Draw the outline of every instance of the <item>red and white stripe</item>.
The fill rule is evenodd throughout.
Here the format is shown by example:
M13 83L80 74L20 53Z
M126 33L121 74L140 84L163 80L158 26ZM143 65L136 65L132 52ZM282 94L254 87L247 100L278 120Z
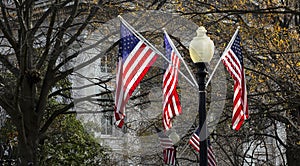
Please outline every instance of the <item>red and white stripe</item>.
M157 133L159 138L160 144L163 150L163 155L164 163L170 165L175 165L176 155L176 149L173 144L172 140L166 135L165 134L164 132L160 131L157 128Z
M214 166L218 165L216 163L216 159L211 145L209 144L211 143L208 143L207 152L208 153L207 156L208 166ZM189 141L190 145L198 152L200 151L200 146L199 144L200 140L198 135L194 133Z
M173 148L173 143L171 139L169 137L165 136L159 136L159 138L160 144L163 149L166 149Z
M168 165L175 165L176 159L176 155L175 157L176 153L176 149L174 148L167 148L169 149L164 149L163 151L164 163Z
M125 111L125 107L127 102L134 91L142 79L146 74L150 68L152 64L156 61L157 55L152 48L147 45L141 40L135 47L126 59L124 60L120 58L118 66L116 93L116 109L115 116L117 121L116 125L121 128L124 123Z
M234 89L233 104L232 129L239 130L245 119L247 119L249 115L248 116L248 111L247 94L245 80L245 76L244 72L243 67L237 56L235 54L231 49L228 49L225 54L226 55L222 56L222 61L223 63L234 80Z
M179 97L177 93L176 88L178 81L178 72L177 70L179 69L180 63L178 56L175 54L174 50L172 50L171 55L171 65L170 63L164 75L163 80L163 92L164 96L163 109L163 121L164 129L169 130L172 126L171 119L176 116L181 114L181 108L179 100Z

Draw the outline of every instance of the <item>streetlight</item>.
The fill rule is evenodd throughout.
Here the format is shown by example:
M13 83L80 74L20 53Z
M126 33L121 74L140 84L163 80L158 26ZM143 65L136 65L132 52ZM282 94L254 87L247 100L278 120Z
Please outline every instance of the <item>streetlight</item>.
M199 154L200 162L200 166L206 166L208 165L207 154L207 126L206 122L205 93L205 78L207 74L206 67L204 62L210 62L214 53L214 44L212 40L206 35L206 29L202 26L197 29L197 36L193 38L193 39L190 44L189 49L190 55L192 60L196 65L198 69L197 74L197 78L199 89L199 125L200 131L199 135L200 143L200 149Z

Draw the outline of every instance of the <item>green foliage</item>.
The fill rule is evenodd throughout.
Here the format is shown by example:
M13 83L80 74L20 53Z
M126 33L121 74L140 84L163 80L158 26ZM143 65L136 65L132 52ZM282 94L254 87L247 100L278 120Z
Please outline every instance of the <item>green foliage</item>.
M40 165L106 165L110 162L108 154L109 149L100 145L94 138L85 131L81 123L76 119L75 115L64 115L59 117L50 128L48 134L49 137L46 138L40 148Z
M107 147L102 147L92 136L85 131L80 121L77 120L75 115L60 115L50 128L45 140L43 140L39 146L39 165L108 165L110 162L109 154L111 150ZM16 129L12 123L10 118L7 118L6 122L0 129L0 143L7 145L8 143L13 146L13 150L10 159L17 159L17 151L18 143L16 139L18 135Z

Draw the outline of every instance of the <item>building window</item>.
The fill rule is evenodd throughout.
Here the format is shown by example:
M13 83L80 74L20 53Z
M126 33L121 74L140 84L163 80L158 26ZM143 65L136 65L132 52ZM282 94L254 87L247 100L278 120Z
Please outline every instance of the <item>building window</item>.
M102 113L101 122L101 134L106 135L112 135L113 125L113 119L112 112L108 112L103 114Z
M112 73L113 69L114 70L116 62L115 62L113 53L107 53L105 56L100 59L100 71L103 73Z
M113 107L114 103L113 102L112 93L105 93L107 94L100 95L99 98L99 103L100 109L102 113L101 114L101 134L106 135L112 135L113 129Z

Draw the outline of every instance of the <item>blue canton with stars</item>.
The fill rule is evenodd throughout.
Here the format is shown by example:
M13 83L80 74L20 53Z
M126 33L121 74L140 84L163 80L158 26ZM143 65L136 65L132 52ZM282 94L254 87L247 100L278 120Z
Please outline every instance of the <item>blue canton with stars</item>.
M166 52L166 56L168 59L169 61L171 58L172 48L168 40L166 35L164 35L164 42L165 40L164 44ZM169 63L167 62L165 62L164 66L166 69L169 65Z
M243 62L242 51L240 44L241 39L238 33L231 47L231 49L235 54L238 58L242 66L243 66Z
M120 29L120 37L121 37L119 45L119 56L121 56L124 62L128 56L129 55L140 40L121 22Z
M170 60L172 49L172 48L168 40L166 34L164 37L165 45L166 55L169 60Z

